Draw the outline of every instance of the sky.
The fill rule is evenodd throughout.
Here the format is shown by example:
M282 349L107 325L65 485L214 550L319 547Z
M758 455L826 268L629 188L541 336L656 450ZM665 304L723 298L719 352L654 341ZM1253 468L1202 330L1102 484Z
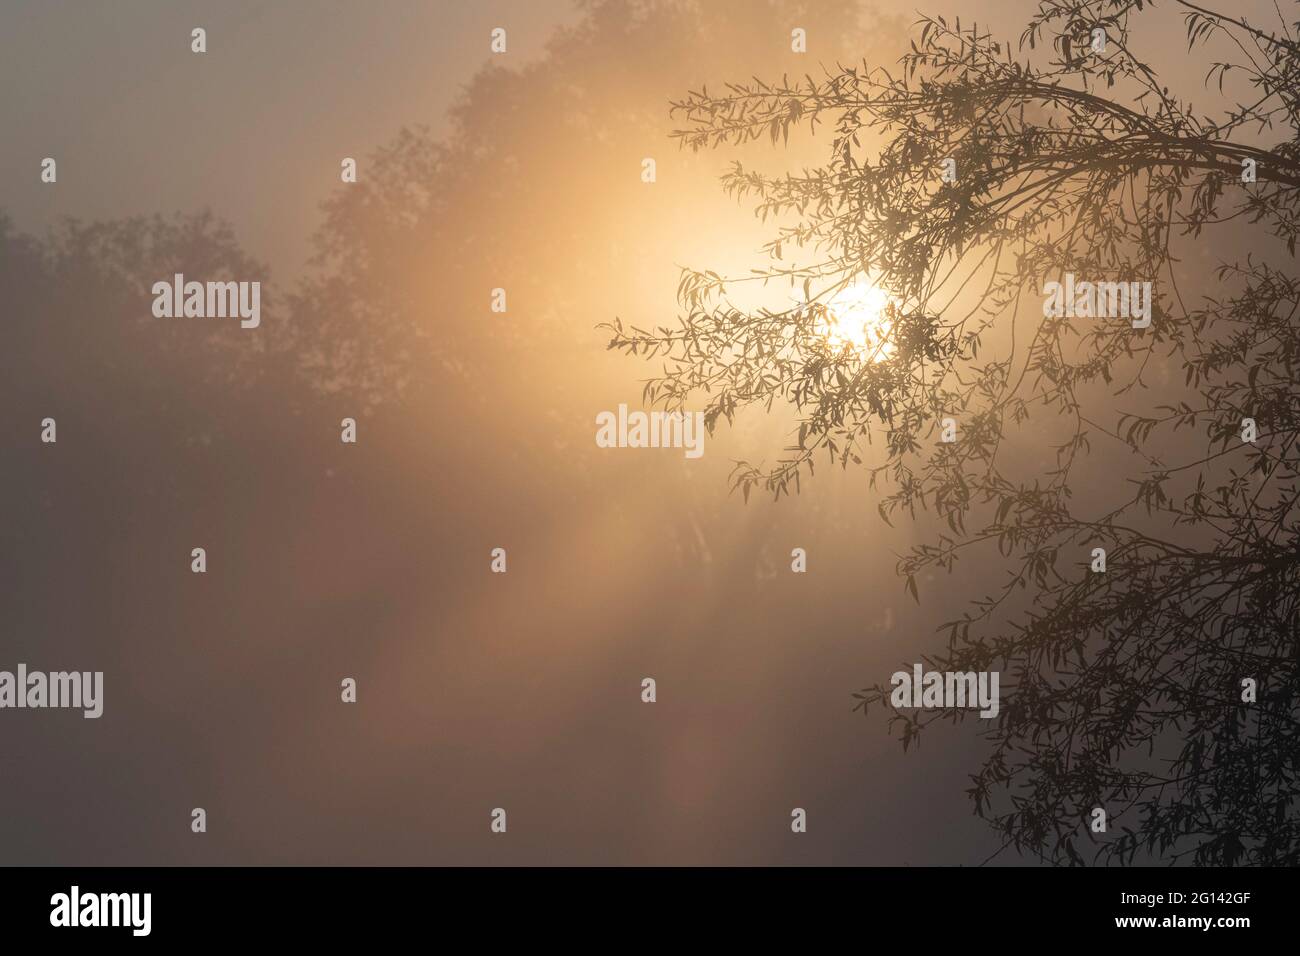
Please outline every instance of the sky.
M389 2L378 16L369 5L331 0L311 4L238 0L220 3L138 1L91 4L57 1L49 3L5 3L2 117L9 141L59 156L68 188L44 192L17 191L7 198L6 209L23 229L41 230L61 216L95 219L207 206L231 221L250 252L288 274L302 268L310 235L300 228L337 177L336 166L315 162L321 156L363 155L390 139L404 124L427 123L434 130L445 129L447 109L474 73L488 62L488 33L498 22L509 23L511 56L522 62L539 55L553 30L578 16L568 4ZM25 148L4 149L0 174L18 180L31 159ZM190 31L198 25L209 31L208 53L200 59L190 52Z
M880 721L852 712L852 693L936 647L936 629L988 585L987 569L960 567L950 581L924 580L921 604L905 596L894 562L926 529L884 525L863 472L827 469L792 499L744 501L727 489L733 461L777 453L794 425L789 413L749 414L711 438L699 463L670 450L606 453L592 441L596 413L639 400L646 366L606 350L601 321L670 322L682 265L743 273L770 232L716 183L735 157L774 171L819 162L826 135L695 156L676 149L667 103L692 88L860 58L887 63L903 51L916 4L722 2L639 20L641 5L534 2L4 2L0 7L0 209L18 233L40 237L67 217L89 223L211 210L268 279L266 334L293 334L297 356L353 334L383 360L355 376L323 366L293 383L238 329L208 338L183 323L155 335L146 298L72 268L12 297L23 369L12 380L3 424L15 456L6 491L20 518L5 604L13 628L0 662L103 668L109 697L101 721L27 712L0 720L0 753L26 768L0 796L0 843L17 863L979 864L998 846L963 794L984 750L970 726L940 729L907 754ZM139 282L227 260L204 245L163 256L130 229L102 234L100 252ZM942 11L988 18L1015 37L1031 4L946 2ZM53 408L60 409L59 458L20 437ZM1173 76L1194 83L1179 35L1161 47ZM202 540L212 556L207 576L190 575L188 554ZM809 55L789 51L789 27L808 24ZM341 447L337 422L357 417L363 440ZM488 832L490 809L509 809L508 838ZM210 830L198 839L188 826L193 806L209 810ZM57 189L37 181L44 156L58 157ZM358 158L358 188L339 183L341 158ZM808 834L790 834L791 807L809 810ZM358 703L339 702L341 677L358 679ZM507 27L508 54L493 58L489 33ZM506 316L488 311L493 288L510 291ZM508 549L508 574L489 572L490 550ZM787 571L794 547L808 551L808 574ZM207 29L207 53L190 53L192 27ZM19 285L19 242L9 243L9 279ZM639 179L644 157L658 160L653 189ZM640 702L643 677L656 677L658 702Z

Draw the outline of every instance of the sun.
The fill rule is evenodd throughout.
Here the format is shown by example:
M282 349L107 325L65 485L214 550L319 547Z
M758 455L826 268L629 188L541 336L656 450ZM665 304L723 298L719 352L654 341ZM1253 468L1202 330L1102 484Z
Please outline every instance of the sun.
M867 282L859 281L836 293L827 304L826 325L823 334L828 344L837 351L847 347L870 361L879 362L887 359L894 353L894 345L890 338L892 327L888 309L890 298L886 292Z

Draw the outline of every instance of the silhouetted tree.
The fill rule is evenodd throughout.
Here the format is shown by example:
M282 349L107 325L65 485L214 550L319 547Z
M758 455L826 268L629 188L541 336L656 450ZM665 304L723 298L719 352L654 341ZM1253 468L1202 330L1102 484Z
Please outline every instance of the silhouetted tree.
M1204 864L1300 863L1298 688L1300 576L1297 363L1300 359L1300 284L1292 259L1300 218L1300 52L1294 23L1258 24L1178 0L1190 50L1204 57L1216 110L1200 111L1172 92L1137 47L1137 21L1155 15L1143 0L1045 0L1014 46L973 25L926 17L898 69L837 67L823 78L702 88L673 104L682 145L694 150L785 137L801 125L834 127L825 167L769 177L736 164L723 185L777 223L767 267L736 278L688 268L679 283L680 326L646 330L612 322L610 346L663 363L645 396L668 407L702 399L710 428L748 406L790 403L801 417L795 443L774 466L738 465L734 485L746 495L756 486L780 497L818 462L867 463L883 517L929 511L941 530L898 565L912 596L929 572L995 549L1011 566L1005 581L944 628L948 646L925 660L939 670L1002 672L1002 712L982 730L992 747L969 792L976 810L1001 832L1004 846L1054 862L1132 861L1137 854ZM1083 280L1153 283L1151 323L1045 314L1043 284L1069 272ZM829 333L847 317L836 296L865 280L890 295L869 348ZM905 746L932 720L960 720L971 710L891 712ZM737 301L736 288L776 284L796 291L769 309ZM1197 261L1213 235L1229 253L1216 271ZM857 709L888 702L889 688L878 683L857 695ZM1107 809L1111 830L1094 835L1086 825L1093 807ZM1108 552L1105 573L1090 569L1092 548ZM1244 679L1258 682L1258 701L1243 702ZM958 440L938 440L948 418Z

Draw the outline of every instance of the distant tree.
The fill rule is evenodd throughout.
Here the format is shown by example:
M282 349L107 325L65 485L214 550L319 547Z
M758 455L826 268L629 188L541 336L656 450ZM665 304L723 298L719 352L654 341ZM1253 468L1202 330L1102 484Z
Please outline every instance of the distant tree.
M711 429L748 406L792 405L799 417L797 439L775 466L738 465L734 487L784 495L818 462L867 465L884 517L930 511L941 533L900 560L899 572L913 597L924 574L994 550L1011 566L1007 578L944 629L947 646L925 660L940 670L1002 672L1002 711L982 732L992 747L968 794L1008 847L1055 863L1130 862L1137 856L1214 865L1300 863L1300 486L1296 443L1300 433L1300 282L1292 260L1300 218L1300 51L1293 22L1263 26L1182 0L1165 3L1183 18L1189 50L1203 57L1216 110L1206 114L1172 93L1137 47L1138 21L1156 16L1144 0L1045 0L1013 47L973 25L926 17L898 70L843 67L796 82L728 84L721 93L702 88L672 105L681 144L695 150L788 136L795 127L829 125L835 131L825 167L772 177L735 165L723 185L777 223L767 267L741 277L684 269L679 326L645 329L610 323L610 345L663 365L645 387L646 399L669 407L702 400ZM1044 314L1044 282L1078 279L1153 283L1152 323ZM872 337L834 334L850 315L842 296L863 281L889 293ZM956 711L893 711L889 719L907 746L929 722L973 716ZM777 284L796 293L771 309L737 302L736 288ZM1229 252L1215 274L1181 253L1202 248L1214 234ZM878 683L857 695L856 710L888 703L889 687ZM1094 806L1106 808L1111 828L1095 835L1087 825ZM1106 571L1091 570L1092 548L1106 549ZM1242 701L1246 678L1258 682L1257 701ZM953 419L958 440L940 441L945 419Z
M353 394L368 405L434 393L438 402L499 403L515 393L532 408L539 393L556 394L588 387L566 368L572 350L571 316L598 307L618 266L609 253L626 240L628 209L616 196L639 176L641 153L629 168L626 144L654 142L662 123L662 104L654 93L666 75L689 79L706 59L720 69L739 70L797 15L835 56L841 40L867 33L858 22L858 0L822 0L812 8L793 0L756 4L748 0L575 0L577 19L551 36L542 55L519 62L495 57L464 86L440 131L413 124L367 158L358 184L337 187L322 204L324 220L315 237L315 269L294 296L294 312L310 337L301 350L304 366L325 392ZM510 316L492 318L486 309L491 288L508 285ZM525 336L516 317L528 314Z

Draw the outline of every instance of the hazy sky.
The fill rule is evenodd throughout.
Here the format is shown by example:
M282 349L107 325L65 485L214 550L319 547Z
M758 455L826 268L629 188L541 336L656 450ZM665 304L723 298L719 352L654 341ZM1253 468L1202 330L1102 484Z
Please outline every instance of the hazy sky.
M343 156L362 157L394 136L404 124L424 123L437 130L464 83L489 60L488 36L494 25L508 25L512 66L538 55L555 27L577 19L569 3L505 0L493 3L386 0L381 4L329 0L307 3L243 0L220 2L130 0L108 3L4 1L0 48L0 116L6 146L0 153L0 176L5 183L24 178L45 155L58 157L61 188L47 191L3 190L3 204L20 228L41 230L54 218L66 214L87 220L208 206L232 222L247 250L280 273L295 270L309 249L301 225L337 178ZM208 30L208 53L198 57L190 51L190 31L198 25Z
M538 57L556 28L579 21L582 13L571 0L499 0L468 2L388 0L380 5L334 0L306 3L242 0L221 2L133 0L105 3L3 0L5 28L0 34L0 121L7 147L0 152L0 183L22 180L49 154L60 161L59 190L4 190L3 206L20 228L40 231L62 214L87 219L209 207L232 222L244 247L283 277L295 274L310 250L303 221L314 222L315 205L338 181L338 161L344 156L363 157L414 122L445 129L446 111L471 76L490 61L488 34L497 24L508 27L511 69ZM911 23L919 10L974 19L1016 38L1033 4L1027 0L949 0L928 4L908 0L880 0L863 6ZM1180 32L1154 47L1161 70L1180 82L1201 79L1183 54L1186 41ZM208 31L208 53L200 58L189 52L190 30L197 25ZM1275 15L1265 0L1243 6L1261 23ZM808 59L816 63L827 41L813 33Z

